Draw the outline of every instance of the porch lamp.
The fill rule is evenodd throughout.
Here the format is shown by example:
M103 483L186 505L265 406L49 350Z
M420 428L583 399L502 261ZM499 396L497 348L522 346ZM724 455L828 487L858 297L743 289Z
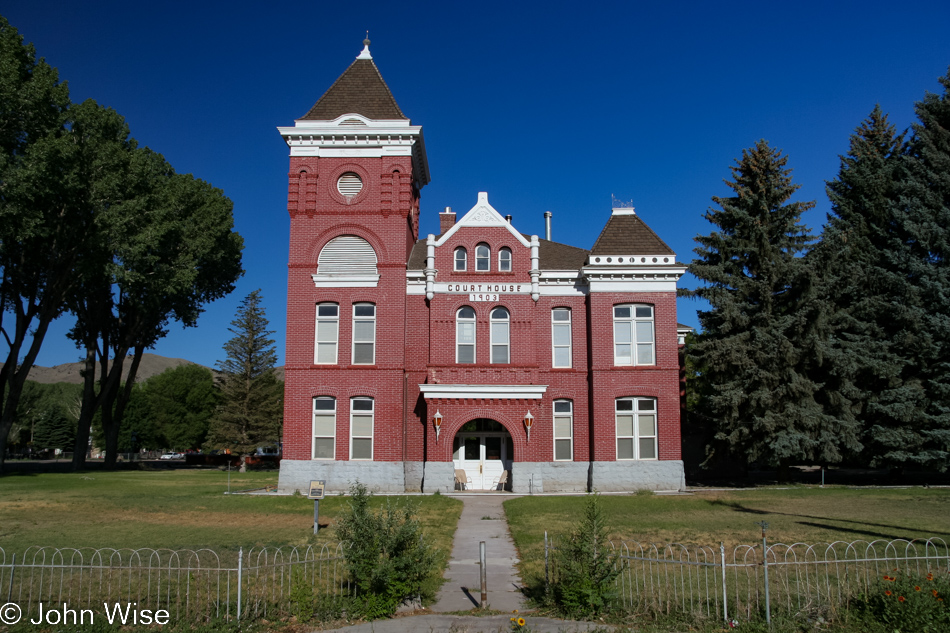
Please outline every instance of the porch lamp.
M527 441L530 442L530 432L534 422L534 417L529 410L526 415L523 421L527 434Z
M436 439L438 443L443 418L442 414L437 410L436 414L433 416L433 420L434 426L436 433Z

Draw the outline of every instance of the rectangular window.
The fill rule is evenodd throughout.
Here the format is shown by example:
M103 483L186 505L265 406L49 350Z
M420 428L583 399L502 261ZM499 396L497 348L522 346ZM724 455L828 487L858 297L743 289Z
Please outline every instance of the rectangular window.
M552 343L553 347L552 358L553 356L552 366L559 368L568 368L572 366L572 361L571 344L572 340L571 323L571 311L567 308L554 308L552 311Z
M374 402L372 398L359 397L351 399L351 443L350 460L373 460Z
M614 323L614 337L615 365L655 365L654 316L653 307L648 305L620 305L614 307L613 317Z
M312 459L334 459L335 455L336 411L336 400L331 397L318 397L313 399L313 446Z
M324 303L317 305L316 332L315 364L336 364L339 326L339 308L337 304Z
M366 303L354 304L353 321L353 364L375 364L375 342L376 310L375 305Z
M572 401L568 400L554 400L554 459L560 461L569 461L573 459L572 446L572 430L573 426L572 405Z
M657 433L656 400L651 398L622 398L616 400L616 414L617 460L657 460Z

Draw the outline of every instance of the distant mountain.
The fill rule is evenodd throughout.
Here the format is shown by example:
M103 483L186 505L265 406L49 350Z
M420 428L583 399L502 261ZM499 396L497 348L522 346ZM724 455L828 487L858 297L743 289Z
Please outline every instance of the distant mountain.
M74 384L82 384L81 371L84 365L79 362L73 362L50 367L33 366L27 379L46 384L62 382ZM189 364L197 364L187 360L174 358L169 358L154 354L144 353L136 375L136 383L141 382L168 369ZM283 380L284 376L284 368L279 366L276 370L278 379ZM129 364L128 360L123 367L123 380L127 379ZM207 368L217 375L217 371L211 368Z

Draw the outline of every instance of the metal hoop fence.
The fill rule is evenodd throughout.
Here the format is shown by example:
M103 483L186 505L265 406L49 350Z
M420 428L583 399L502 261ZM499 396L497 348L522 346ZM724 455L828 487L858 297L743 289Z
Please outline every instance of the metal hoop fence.
M782 613L793 617L818 616L831 619L856 596L867 593L887 574L897 572L919 576L950 573L950 551L944 539L933 538L924 540L882 540L807 544L803 543L767 545L763 553L763 545L741 545L727 552L724 546L715 547L647 544L629 541L609 543L621 571L615 584L623 609L638 613L669 614L676 613L714 619L770 620L772 615ZM545 535L545 583L558 581L556 543Z
M313 602L352 595L352 589L345 573L342 544L301 548L256 548L220 553L208 549L190 550L32 547L21 553L7 553L0 547L0 602L17 604L22 612L21 622L39 615L41 603L47 609L88 610L98 615L114 604L134 604L137 610L166 611L171 622L274 617L291 613L304 601L312 608Z

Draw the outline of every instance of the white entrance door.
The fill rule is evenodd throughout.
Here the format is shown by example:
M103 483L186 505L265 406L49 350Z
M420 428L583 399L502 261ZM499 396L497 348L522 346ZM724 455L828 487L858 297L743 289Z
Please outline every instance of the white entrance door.
M505 464L510 461L507 455L508 444L505 433L471 433L461 432L456 435L454 456L455 468L464 470L466 475L472 482L465 487L470 490L493 490L493 483L497 482L506 468Z

